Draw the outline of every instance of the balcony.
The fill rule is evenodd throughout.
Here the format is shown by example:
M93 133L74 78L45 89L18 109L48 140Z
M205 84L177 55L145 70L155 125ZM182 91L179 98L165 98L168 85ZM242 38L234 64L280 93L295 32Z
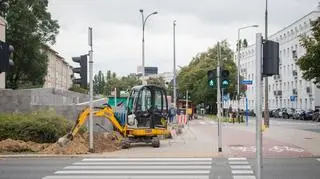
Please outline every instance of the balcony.
M278 96L281 96L282 95L282 91L280 90L278 90L277 93Z

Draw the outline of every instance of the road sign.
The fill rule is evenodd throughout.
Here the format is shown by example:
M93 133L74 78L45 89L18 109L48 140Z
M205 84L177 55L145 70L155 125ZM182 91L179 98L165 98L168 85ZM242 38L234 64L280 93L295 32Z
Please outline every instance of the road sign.
M291 102L295 101L297 96L290 96L290 100Z
M253 81L251 80L242 80L241 82L242 84L251 85L253 84Z

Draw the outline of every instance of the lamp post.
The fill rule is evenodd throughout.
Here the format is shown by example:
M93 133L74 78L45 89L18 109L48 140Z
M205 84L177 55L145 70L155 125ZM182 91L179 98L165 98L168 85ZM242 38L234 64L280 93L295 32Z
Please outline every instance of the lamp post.
M173 95L174 107L176 110L176 58L175 43L175 32L176 20L174 20L173 23L173 89L174 87L173 91Z
M142 75L144 80L145 74L145 51L144 53L145 49L144 51L145 46L144 41L144 31L146 22L148 18L152 15L158 14L158 12L156 11L152 13L151 13L144 18L143 9L140 9L140 11L142 18Z
M242 27L238 29L238 40L237 44L238 42L237 49L238 59L237 63L238 61L237 80L237 101L238 111L237 109L238 120L241 120L239 119L240 103L240 51L241 47L240 38L240 32L241 30L253 27L260 27L257 25L252 25L248 26Z

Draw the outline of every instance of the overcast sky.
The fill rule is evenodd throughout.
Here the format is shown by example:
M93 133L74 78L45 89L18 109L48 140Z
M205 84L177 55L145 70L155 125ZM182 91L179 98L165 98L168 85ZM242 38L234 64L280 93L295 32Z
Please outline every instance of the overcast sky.
M176 20L176 55L177 65L183 66L188 64L192 58L199 52L206 51L208 47L212 47L219 40L227 39L233 50L237 35L237 29L244 26L256 24L260 27L241 31L241 38L247 38L250 44L254 43L255 32L264 32L264 18L265 0L259 0L49 0L49 9L52 15L60 23L60 32L56 39L56 44L52 47L72 65L75 65L70 57L87 53L89 49L88 42L88 26L93 27L94 58L94 73L110 70L120 75L125 75L137 72L137 66L142 64L141 55L142 21L139 9L144 9L145 16L155 11L160 13L150 17L147 22L145 32L145 66L157 66L160 72L170 72L173 68L173 20ZM318 0L269 0L269 35L294 22L316 8L318 4Z

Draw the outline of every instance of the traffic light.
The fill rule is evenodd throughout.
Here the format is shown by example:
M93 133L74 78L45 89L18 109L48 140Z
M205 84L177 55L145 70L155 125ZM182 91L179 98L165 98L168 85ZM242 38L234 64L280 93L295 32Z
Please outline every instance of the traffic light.
M216 88L217 77L217 73L216 69L212 70L208 70L207 74L208 80L208 84L210 88Z
M87 89L87 55L83 55L79 57L72 57L72 60L75 62L80 64L80 67L74 68L73 69L73 73L77 73L80 74L80 78L74 79L73 78L73 83L75 84L79 84L81 88Z
M221 78L221 88L227 88L228 87L230 82L229 77L229 71L227 70L221 69L221 76L220 74Z
M9 67L14 65L12 58L11 59L14 50L13 46L8 44L8 43L0 41L0 73L3 72L7 72L9 71Z

